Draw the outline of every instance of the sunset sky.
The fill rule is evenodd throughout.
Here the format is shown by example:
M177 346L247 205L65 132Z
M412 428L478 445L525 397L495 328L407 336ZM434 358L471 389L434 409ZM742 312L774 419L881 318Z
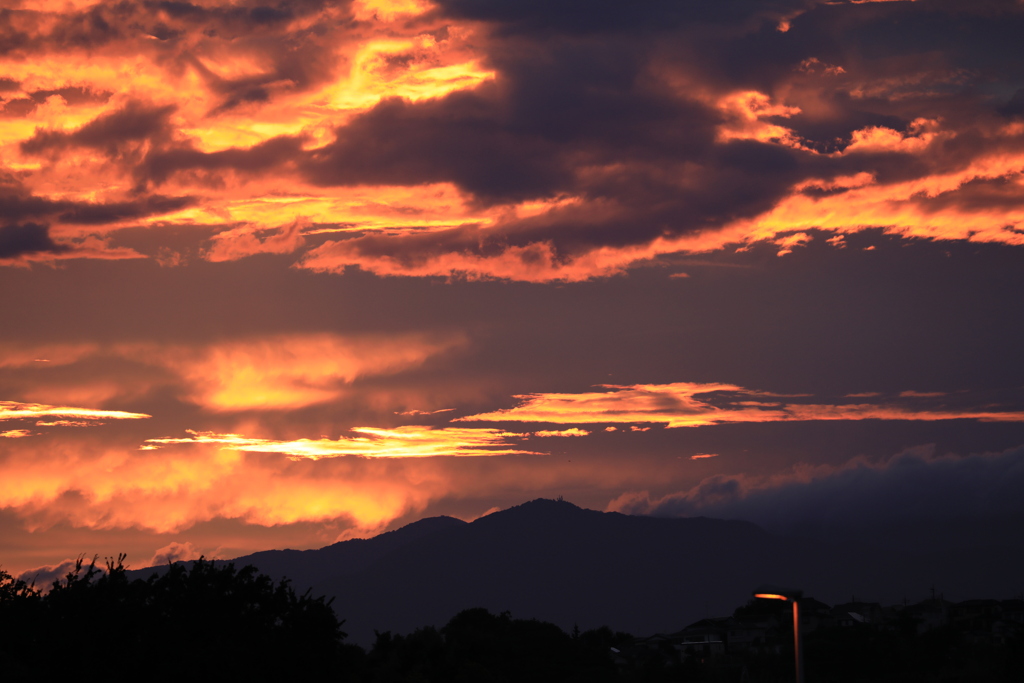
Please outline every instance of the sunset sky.
M469 519L534 498L562 496L580 506L635 513L740 517L786 532L813 518L843 525L892 520L1024 517L1024 152L1024 1L600 0L192 0L6 0L0 21L0 567L17 574L84 555L125 553L135 568L177 557L233 557L259 549L319 547L443 513Z

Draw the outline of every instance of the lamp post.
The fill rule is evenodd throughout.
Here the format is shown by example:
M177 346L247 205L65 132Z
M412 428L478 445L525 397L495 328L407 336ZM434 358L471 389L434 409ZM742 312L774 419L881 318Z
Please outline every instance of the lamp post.
M804 683L802 644L799 619L799 602L803 591L768 585L763 585L756 589L753 594L755 598L764 599L772 599L792 602L795 662L795 673L796 683Z

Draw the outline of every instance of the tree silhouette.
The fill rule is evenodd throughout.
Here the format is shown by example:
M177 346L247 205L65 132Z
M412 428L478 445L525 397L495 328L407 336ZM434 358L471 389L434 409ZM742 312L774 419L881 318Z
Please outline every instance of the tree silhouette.
M107 560L105 570L79 559L74 570L45 593L0 571L0 660L5 680L46 680L65 675L80 680L108 679L112 670L127 671L151 680L224 677L268 680L310 675L345 680L353 649L342 645L345 635L329 601L295 593L286 580L276 583L249 565L237 571L233 564L218 566L201 558L187 567L181 563L170 565L165 573L131 581L127 578L123 556Z
M367 680L376 683L516 683L520 682L597 683L616 680L616 668L610 656L610 647L630 637L621 634L617 636L607 629L580 633L574 638L553 624L533 619L513 619L508 612L494 615L482 607L461 611L439 630L432 627L422 628L405 637L380 632L368 658Z

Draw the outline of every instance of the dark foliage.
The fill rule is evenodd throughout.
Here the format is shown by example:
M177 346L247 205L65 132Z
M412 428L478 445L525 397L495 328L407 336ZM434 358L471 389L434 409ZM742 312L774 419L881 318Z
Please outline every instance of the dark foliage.
M46 593L0 572L0 660L4 680L99 680L118 670L153 681L201 677L257 680L286 679L298 674L339 679L349 667L345 661L354 651L342 645L343 633L335 613L325 599L296 594L285 580L277 584L251 567L219 566L201 559L187 569L181 564L147 580L127 580L122 556L115 562L108 559L106 571L79 561L75 569Z
M367 681L386 683L412 682L499 683L524 681L595 682L620 680L611 655L611 647L632 641L632 637L602 629L569 635L553 624L535 620L516 620L506 612L496 616L478 607L458 613L443 629L421 628L407 636L394 636L390 632L380 633L368 657Z
M123 673L149 680L316 680L367 683L575 683L656 683L675 681L731 683L778 683L793 679L792 635L785 604L757 600L737 609L733 618L778 624L755 646L733 645L714 651L687 644L686 631L641 638L603 628L568 634L552 623L512 618L508 612L495 615L482 608L461 611L442 628L422 627L405 636L379 632L370 652L345 644L340 622L325 599L295 594L287 581L275 582L251 566L216 565L205 560L171 565L163 574L129 581L120 557L102 569L82 563L46 593L0 570L0 681L99 680ZM984 604L960 612L940 626L930 627L906 607L877 624L819 625L804 636L807 679L821 683L953 683L957 681L1008 683L1024 680L1024 632L1019 601L977 601Z
M902 628L886 629L865 625L852 628L827 630L813 634L806 639L806 666L808 679L825 683L949 683L970 682L1014 683L1024 680L1024 642L1019 633L1003 642L998 642L961 624L950 624L922 634L917 634L913 623L903 623Z

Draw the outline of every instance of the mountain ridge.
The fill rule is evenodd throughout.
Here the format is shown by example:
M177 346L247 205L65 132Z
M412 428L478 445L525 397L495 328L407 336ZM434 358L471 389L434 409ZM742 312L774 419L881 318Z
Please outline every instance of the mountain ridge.
M329 596L353 643L372 644L376 632L406 633L423 626L441 626L462 609L474 607L552 622L567 630L605 627L637 634L675 631L703 617L728 614L751 598L751 589L763 583L794 586L829 603L846 601L852 594L891 604L933 585L969 587L968 595L976 598L976 586L1009 595L1021 564L1021 551L995 547L986 555L965 556L952 548L937 548L934 553L879 551L861 543L827 542L777 535L749 521L701 517L677 518L639 516L585 509L561 500L537 499L466 522L449 516L426 518L372 538L342 541L316 550L263 551L229 560L237 565L252 564L276 580L288 577L297 591ZM132 575L144 577L160 568L133 570Z

